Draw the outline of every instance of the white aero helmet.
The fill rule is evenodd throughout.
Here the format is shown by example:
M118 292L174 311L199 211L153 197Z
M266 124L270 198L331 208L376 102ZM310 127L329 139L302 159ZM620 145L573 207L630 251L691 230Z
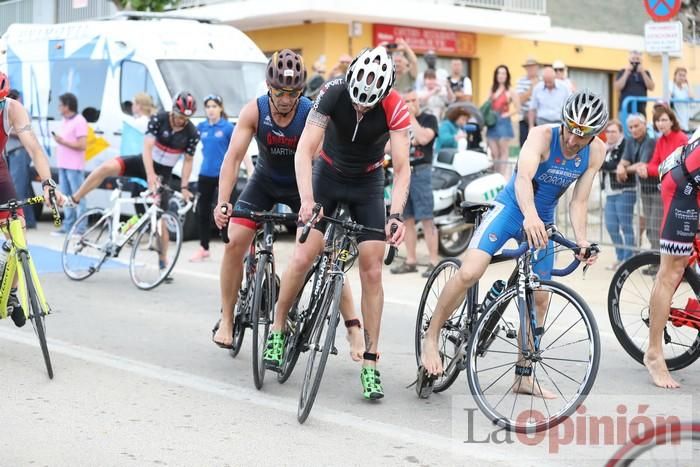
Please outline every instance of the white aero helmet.
M358 105L369 107L376 105L388 94L394 84L395 76L395 69L393 60L387 51L382 45L371 49L365 49L351 62L346 73L346 83L352 102Z
M598 95L587 89L574 92L570 95L566 101L562 109L562 120L564 124L572 133L580 137L593 136L597 135L603 131L608 121L609 115L606 105Z

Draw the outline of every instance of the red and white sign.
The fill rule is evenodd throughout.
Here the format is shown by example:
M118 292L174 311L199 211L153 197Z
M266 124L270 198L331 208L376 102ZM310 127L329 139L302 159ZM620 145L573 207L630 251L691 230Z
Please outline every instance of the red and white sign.
M682 52L683 42L683 34L682 23L679 21L671 22L649 22L645 24L645 49L647 53L678 53Z
M432 49L439 55L470 57L476 55L476 35L472 33L411 27L380 24L374 24L373 29L373 42L375 46L385 42L395 43L398 38L403 38L415 52L422 53Z

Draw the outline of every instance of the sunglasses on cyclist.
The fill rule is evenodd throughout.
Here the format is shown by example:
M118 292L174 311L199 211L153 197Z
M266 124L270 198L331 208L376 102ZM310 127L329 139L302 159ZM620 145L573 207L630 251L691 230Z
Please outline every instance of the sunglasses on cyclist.
M575 135L581 137L593 136L595 132L595 128L577 124L576 122L567 119L564 123L569 131Z
M221 96L213 94L209 94L204 100L204 104L206 105L208 101L213 101L220 106L224 105L223 104L223 100Z
M279 98L284 97L282 96L287 95L292 98L296 98L300 96L302 91L297 89L284 89L270 88L271 93L275 96L273 97Z

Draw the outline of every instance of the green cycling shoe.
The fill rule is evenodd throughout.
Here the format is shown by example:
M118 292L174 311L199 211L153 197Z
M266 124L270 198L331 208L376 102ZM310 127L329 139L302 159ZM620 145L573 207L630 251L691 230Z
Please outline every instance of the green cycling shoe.
M384 393L380 379L380 372L373 367L363 367L361 371L361 380L363 388L363 395L365 399L372 400L377 400L384 397Z
M266 368L271 370L278 371L283 362L285 343L285 334L281 331L272 331L267 340L266 347L263 358Z

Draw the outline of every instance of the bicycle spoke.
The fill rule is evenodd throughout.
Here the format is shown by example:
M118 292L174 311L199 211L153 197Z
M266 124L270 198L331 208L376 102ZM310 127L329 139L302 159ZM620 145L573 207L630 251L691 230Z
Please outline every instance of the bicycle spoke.
M569 401L563 393L560 387L559 386L553 379L547 370L545 366L545 364L540 365L540 366L545 373L545 374L553 385L562 398L562 400L563 398L568 405ZM553 370L557 371L556 369Z
M578 381L572 378L551 365L547 364L543 359L541 362L543 367L548 367L554 371L555 371L580 386L582 383L582 381ZM547 360L552 360L551 358Z
M550 347L560 339L566 334L577 324L582 321L583 321L583 317L579 317L579 319L575 322L561 334L547 347L543 350L547 350Z
M550 324L545 330L543 334L543 335L547 333L563 313L566 309L571 303L572 302L568 302L565 307L564 307ZM545 327L544 324L543 322L543 327ZM551 299L550 302L551 304Z
M586 341L590 341L590 338L582 338L582 339L568 343L555 347L552 348L548 347L547 348L542 350L541 352L544 353L545 351L549 351L558 349L566 347L572 345L580 343Z
M501 368L508 366L512 368L515 365L511 362L503 364L487 368L476 370L476 373L481 373Z
M495 381L485 388L482 391L483 394L486 394L486 392L503 378L506 374L510 372L511 369L515 368L516 364L515 363L511 363L509 368L506 369ZM475 371L478 373L479 371L480 370Z

